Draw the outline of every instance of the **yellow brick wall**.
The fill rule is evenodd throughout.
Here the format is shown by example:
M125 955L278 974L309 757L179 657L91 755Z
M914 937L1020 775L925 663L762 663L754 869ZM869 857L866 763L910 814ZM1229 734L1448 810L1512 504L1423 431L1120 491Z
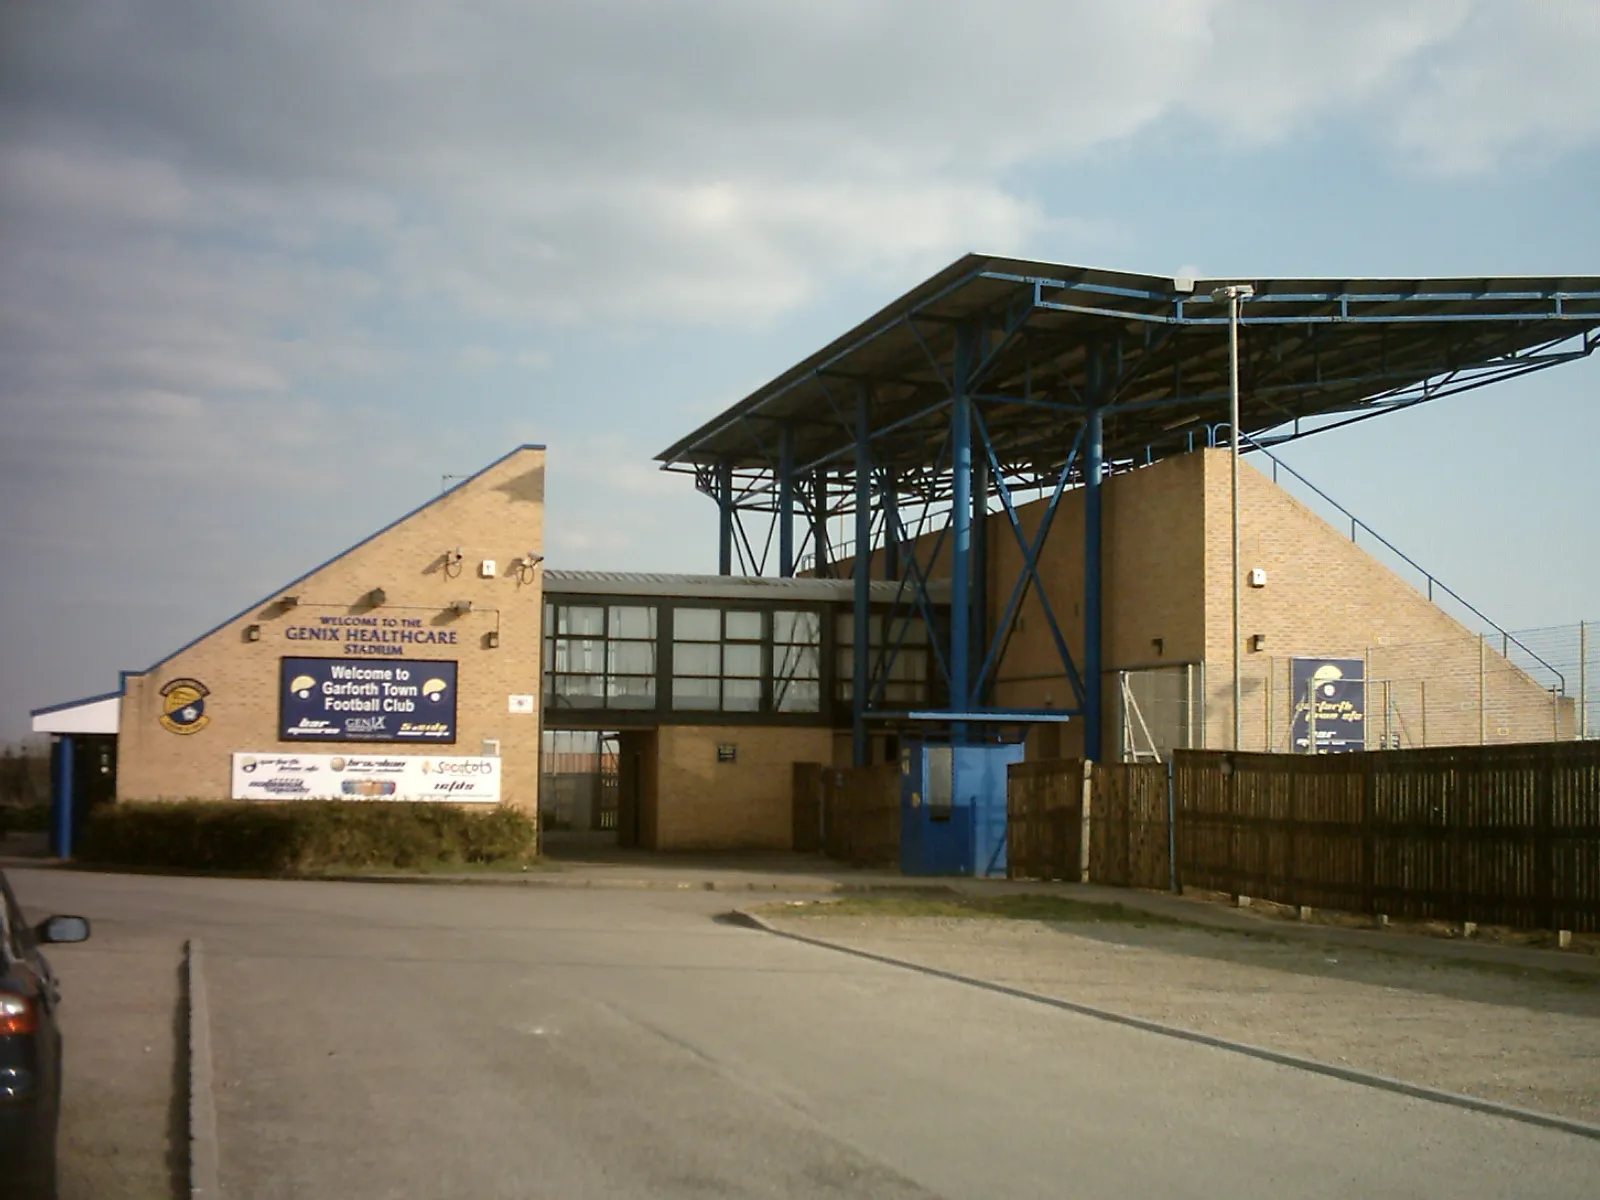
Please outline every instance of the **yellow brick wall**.
M1422 691L1416 683L1425 679L1434 694L1425 701L1429 745L1476 744L1479 733L1479 644L1474 635L1404 579L1274 483L1246 459L1240 465L1241 677L1242 749L1265 749L1270 728L1275 749L1286 750L1291 656L1367 658L1369 735L1374 746L1382 725L1383 679L1393 679L1394 728L1405 719L1407 744L1421 744ZM1221 749L1232 744L1231 513L1229 455L1216 449L1199 454L1205 469L1206 639L1207 744ZM1571 712L1560 708L1536 681L1514 668L1490 641L1483 656L1487 743L1546 740L1556 735L1570 736ZM1257 589L1246 583L1252 567L1266 571L1266 586ZM1251 634L1266 635L1264 650L1251 650Z
M1246 459L1241 464L1241 570L1260 567L1267 572L1267 587L1242 589L1241 640L1248 648L1251 633L1266 634L1266 649L1242 657L1244 749L1265 749L1270 728L1277 749L1287 749L1290 656L1370 657L1372 680L1391 678L1396 723L1405 719L1407 744L1420 744L1425 707L1428 745L1475 743L1478 729L1478 645L1472 634L1398 575L1267 478ZM1229 456L1225 450L1203 450L1111 477L1103 488L1103 666L1106 672L1204 662L1204 742L1217 748L1230 744L1232 728ZM997 678L994 703L1012 707L1069 707L1073 700L1036 592L1030 591ZM1510 742L1571 735L1574 714L1501 656L1492 642L1486 655L1487 742ZM1083 662L1083 490L1063 496L1041 557L1040 572L1065 641L1081 670ZM988 517L990 623L998 625L1023 556L1003 512ZM1104 753L1115 750L1116 684L1103 679ZM1059 753L1081 754L1081 722L1060 729ZM1031 539L1047 502L1038 500L1019 507L1020 521ZM1382 685L1367 698L1374 738L1381 729ZM1057 749L1053 738L1030 738L1030 754ZM925 561L938 537L931 533L918 541L918 562ZM933 576L948 572L947 536ZM1431 675L1425 706L1417 680ZM1275 700L1269 704L1266 682L1276 678ZM874 577L881 576L881 551L874 556Z
M542 448L524 446L437 500L304 577L145 673L127 676L119 739L118 800L229 798L232 752L338 753L359 745L378 753L480 756L485 738L500 740L503 799L530 812L536 808L540 741L541 566L527 583L510 566L512 560L543 549L545 454ZM341 643L288 639L286 629L314 625L321 615L358 615L421 620L424 629L456 632L456 643L409 646L404 658L458 661L457 740L454 745L375 743L284 743L277 739L279 663L283 656L340 657ZM163 685L179 676L197 679L207 687L205 727L189 735L171 733L160 724ZM508 697L515 692L535 696L534 714L509 714ZM445 553L460 546L463 558L459 575L445 569ZM369 609L362 598L376 587L387 592L383 606ZM446 610L456 600L471 600L474 611L459 616ZM496 577L481 578L478 565L485 559L496 560ZM350 656L350 664L378 665L395 659ZM286 609L277 602L285 593L299 596L299 606ZM260 624L260 641L245 641L246 626ZM499 648L486 647L484 634L499 629Z
M657 730L654 820L646 822L652 848L664 850L792 849L792 763L829 761L833 751L833 731L825 728L740 726L662 726ZM717 747L726 744L736 746L736 761L727 764L717 761Z

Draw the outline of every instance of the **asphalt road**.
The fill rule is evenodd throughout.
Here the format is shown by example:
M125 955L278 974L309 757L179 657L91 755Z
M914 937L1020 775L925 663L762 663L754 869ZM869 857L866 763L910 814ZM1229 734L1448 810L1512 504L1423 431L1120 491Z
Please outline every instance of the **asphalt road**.
M202 938L212 1018L223 1191L230 1200L247 1197L1147 1197L1593 1197L1600 1174L1600 1142L1393 1094L1085 1018L714 921L729 899L714 893L224 881L12 871L13 884L30 909L81 912L96 921L96 941L57 958L68 990L69 1106L87 1121L101 1076L137 1070L79 1027L104 1009L108 972L88 967L91 953ZM165 1144L139 1151L165 1163Z

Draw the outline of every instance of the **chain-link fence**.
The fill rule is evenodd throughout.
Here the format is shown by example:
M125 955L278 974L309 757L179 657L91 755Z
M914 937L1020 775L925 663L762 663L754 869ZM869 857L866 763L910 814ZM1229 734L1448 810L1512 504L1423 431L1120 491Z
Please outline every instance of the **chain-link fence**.
M1248 655L1242 663L1240 750L1291 753L1394 749L1600 739L1600 623L1582 623L1496 635L1463 635L1451 640L1374 646L1325 657ZM1109 682L1116 705L1117 757L1122 761L1156 761L1180 747L1232 748L1232 674L1225 662L1113 673Z

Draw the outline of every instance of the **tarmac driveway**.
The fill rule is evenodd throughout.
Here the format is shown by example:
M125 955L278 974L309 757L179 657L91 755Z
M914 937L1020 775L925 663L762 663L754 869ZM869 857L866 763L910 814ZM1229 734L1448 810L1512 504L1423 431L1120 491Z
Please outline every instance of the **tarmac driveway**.
M1600 1176L1600 1142L1386 1092L1128 1029L714 921L729 899L716 893L233 881L13 871L24 904L93 917L97 939L78 952L109 954L118 922L141 937L203 940L212 1025L223 1194L229 1197L663 1197L752 1196L989 1197L1586 1196ZM89 1112L133 1051L78 1027L104 1018L116 984L100 969L71 978L72 1103ZM167 1162L160 1138L143 1160ZM171 1194L131 1188L98 1196Z

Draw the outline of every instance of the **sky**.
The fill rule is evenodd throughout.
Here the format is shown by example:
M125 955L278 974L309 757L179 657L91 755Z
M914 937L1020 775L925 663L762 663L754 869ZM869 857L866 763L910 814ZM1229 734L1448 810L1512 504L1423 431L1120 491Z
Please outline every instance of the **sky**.
M716 570L715 507L651 460L670 443L967 251L1162 274L1237 277L1600 274L1600 7L1591 0L1044 0L955 5L929 0L446 2L7 0L0 21L0 741L21 736L31 708L116 689L118 670L141 668L524 441L549 445L548 563L558 568ZM1284 457L1501 623L1516 629L1600 617L1600 355L1538 375L1296 443Z

